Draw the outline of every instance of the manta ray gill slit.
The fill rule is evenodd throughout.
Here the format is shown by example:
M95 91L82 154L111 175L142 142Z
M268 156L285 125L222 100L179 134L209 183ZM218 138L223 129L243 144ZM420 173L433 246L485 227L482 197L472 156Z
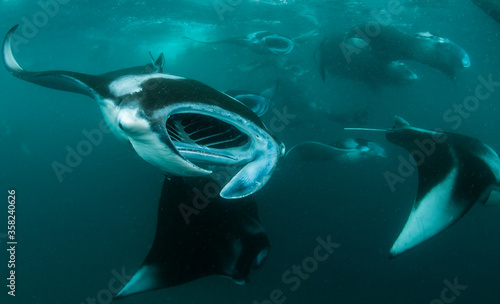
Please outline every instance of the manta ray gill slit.
M207 115L187 113L173 114L167 119L166 126L169 136L173 142L182 143L190 145L201 146L213 149L226 149L242 147L250 141L248 135L231 125L216 118Z

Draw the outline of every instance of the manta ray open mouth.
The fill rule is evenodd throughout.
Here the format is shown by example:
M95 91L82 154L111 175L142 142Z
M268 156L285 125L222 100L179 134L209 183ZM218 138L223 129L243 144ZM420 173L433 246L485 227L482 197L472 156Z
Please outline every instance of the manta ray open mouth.
M165 123L165 128L171 144L184 161L196 165L199 169L213 174L212 178L217 179L220 183L225 185L220 192L220 197L228 199L240 198L250 195L265 185L276 165L279 147L266 132L262 132L250 121L237 117L233 117L233 112L218 113L200 114L199 112L182 109L169 115Z
M249 142L249 136L233 126L213 117L199 114L187 113L171 115L167 120L166 126L169 136L174 144L178 146L179 142L183 146L190 147L197 150L201 148L204 149L216 149L221 150L242 147Z
M265 40L266 45L269 47L277 49L281 49L286 50L289 48L290 48L290 42L282 38L274 37L267 37Z

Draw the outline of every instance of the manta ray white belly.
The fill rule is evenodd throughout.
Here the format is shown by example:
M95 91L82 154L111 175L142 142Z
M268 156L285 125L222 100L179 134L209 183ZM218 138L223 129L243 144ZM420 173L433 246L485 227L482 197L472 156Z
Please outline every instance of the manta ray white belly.
M426 194L416 209L414 205L406 224L390 251L391 256L396 256L410 249L432 237L442 231L460 218L462 213L460 209L454 209L452 204L450 204L452 191L455 184L454 182L457 177L458 171L455 167L447 176L445 180L440 183Z

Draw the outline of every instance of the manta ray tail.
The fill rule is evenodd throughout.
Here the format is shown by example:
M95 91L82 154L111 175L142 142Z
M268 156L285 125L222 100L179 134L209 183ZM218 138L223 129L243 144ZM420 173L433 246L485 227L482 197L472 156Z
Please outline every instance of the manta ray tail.
M207 44L211 44L228 43L236 43L241 42L242 39L240 38L232 38L220 40L214 41L202 41L198 40L185 36L182 37L182 38L190 40L197 43Z
M318 35L319 29L319 28L315 29L314 29L306 33L296 37L292 39L294 42L298 43L302 43L306 42L313 37Z
M361 131L378 132L387 132L387 130L385 129L366 128L344 128L344 130L349 131Z
M192 38L185 36L181 37L184 39L190 40L197 43L208 44L212 44L216 42L204 41L196 40Z
M396 115L394 119L395 119L395 121L392 130L397 129L400 129L410 127L410 125L406 120L401 117ZM366 128L353 128L347 127L343 130L350 131L360 131L379 132L386 132L391 131L391 129L386 129Z
M343 151L322 143L310 141L302 142L295 145L290 149L287 152L285 156L285 161L287 162L291 159L297 159L300 161L330 160L338 159L342 155Z
M33 83L42 86L54 89L77 93L85 95L94 98L97 94L93 88L96 81L96 76L66 71L56 71L30 72L23 69L18 63L14 57L12 47L15 42L16 36L14 33L19 26L20 25L15 25L7 34L3 43L3 57L4 63L8 71L13 75L19 78Z

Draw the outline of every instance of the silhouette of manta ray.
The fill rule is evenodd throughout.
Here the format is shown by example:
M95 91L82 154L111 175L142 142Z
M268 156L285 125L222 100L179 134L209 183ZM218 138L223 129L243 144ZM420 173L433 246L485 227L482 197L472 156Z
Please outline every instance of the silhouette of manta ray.
M230 278L240 285L246 283L251 270L259 268L266 258L270 250L269 241L257 214L257 207L255 201L250 197L229 201L223 199L219 196L214 198L206 198L197 189L202 189L211 179L205 177L184 179L180 177L165 178L158 208L158 218L155 238L152 246L142 265L129 282L115 297L117 299L139 293L178 285L211 275L222 275ZM186 213L197 200L205 208L198 208L196 213ZM183 205L186 209L179 208Z

